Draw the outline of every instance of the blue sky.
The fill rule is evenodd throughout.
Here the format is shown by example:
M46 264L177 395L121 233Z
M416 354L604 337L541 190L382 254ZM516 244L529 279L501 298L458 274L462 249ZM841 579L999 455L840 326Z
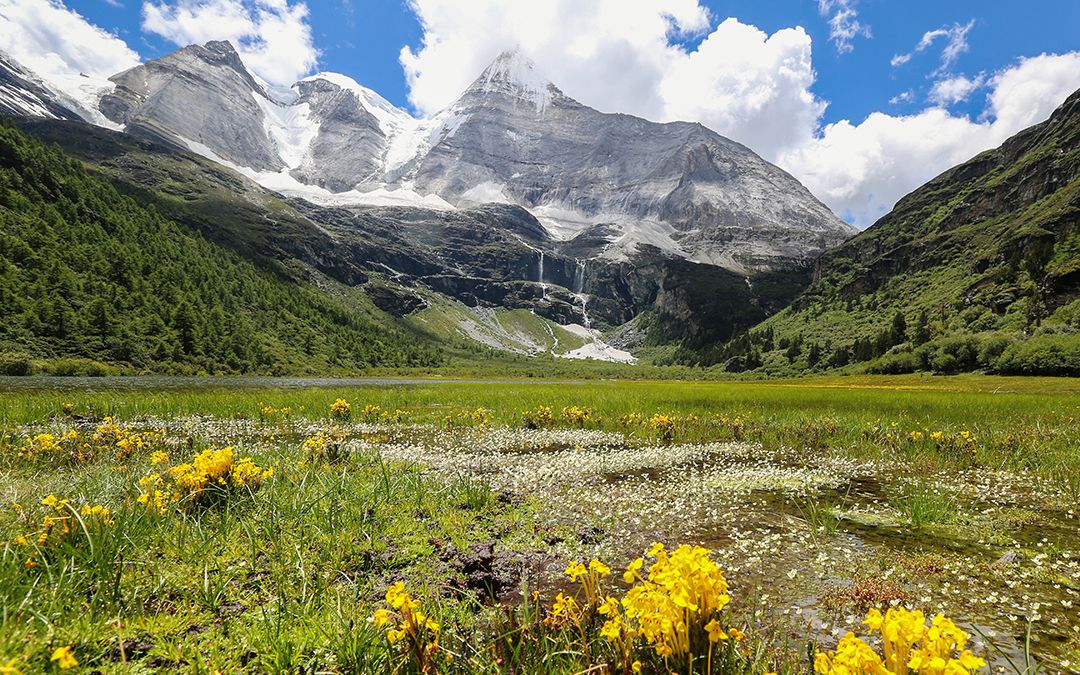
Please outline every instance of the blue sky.
M793 174L840 216L864 228L889 209L899 197L946 169L1047 117L1080 83L1080 0L979 1L967 0L386 0L0 0L0 46L40 74L89 72L101 78L189 43L232 39L249 68L269 81L286 85L319 69L344 73L418 116L430 115L449 104L500 50L519 46L567 94L602 111L631 113L659 121L694 120L742 143Z

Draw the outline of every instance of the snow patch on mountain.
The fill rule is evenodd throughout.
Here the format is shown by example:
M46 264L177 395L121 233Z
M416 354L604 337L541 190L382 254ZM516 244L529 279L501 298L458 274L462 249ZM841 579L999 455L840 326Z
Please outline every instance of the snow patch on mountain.
M351 78L342 74L330 72L321 72L303 79L299 82L322 80L335 85L344 90L349 91L356 95L362 107L376 118L384 135L388 137L395 135L415 125L416 121L409 113L395 106L377 93L361 85Z
M121 131L123 127L107 119L98 109L102 97L114 91L116 85L107 79L92 76L85 74L69 75L63 74L53 74L45 83L49 88L58 93L60 101L70 105L88 122L95 125Z
M422 119L410 118L409 122L403 122L397 131L388 137L387 151L383 158L384 174L389 178L408 180L411 176L410 172L415 162L425 156L432 147L445 140L453 137L456 132L467 119L467 115L452 107L430 118Z
M501 53L495 60L482 74L473 86L477 91L512 93L534 104L538 113L544 112L551 103L553 85L538 70L534 62L519 50L512 50Z
M513 204L515 202L507 196L504 185L493 181L488 181L479 184L471 188L463 194L460 201L462 205L476 205L486 203L498 203Z
M560 325L564 330L583 338L588 341L584 345L568 352L557 355L563 358L578 359L589 359L621 363L634 363L638 360L629 352L615 348L603 341L600 331L577 324Z
M269 99L260 92L252 92L252 96L264 115L266 132L273 142L278 155L286 166L291 169L301 165L311 144L318 135L320 126L318 122L312 119L310 105L306 103L298 104L293 103L284 105Z
M257 171L231 162L221 157L205 144L181 136L181 141L193 152L244 175L262 186L286 196L301 198L322 206L344 207L349 206L405 206L443 211L454 210L454 206L437 195L432 194L422 195L408 187L394 188L378 188L368 191L352 190L341 192L332 192L320 187L302 183L292 176L287 168L280 172Z

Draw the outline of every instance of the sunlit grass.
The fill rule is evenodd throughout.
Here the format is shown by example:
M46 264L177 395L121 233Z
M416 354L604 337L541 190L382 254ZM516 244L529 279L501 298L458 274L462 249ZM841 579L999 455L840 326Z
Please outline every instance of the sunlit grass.
M440 672L583 672L621 655L598 634L605 621L588 617L587 640L547 622L569 561L597 556L623 567L655 536L673 543L707 541L732 584L732 605L724 623L751 633L737 650L698 649L697 672L807 672L806 639L833 650L841 627L858 631L859 612L895 601L1015 631L1022 616L1045 615L1033 650L1067 660L1077 569L1074 500L1078 406L1073 381L988 378L835 379L784 383L429 384L332 387L4 392L0 412L0 501L22 505L0 511L0 666L12 658L24 672L47 672L56 649L71 646L82 667L113 673L163 668L181 672L384 672L400 661L370 617L392 585L401 580L439 624ZM156 509L139 502L141 477L169 472L207 450L235 447L233 462L249 457L264 478L215 487L214 499L173 500ZM108 527L78 526L72 536L36 545L15 540L40 531L49 495L111 509ZM136 435L147 443L128 455L107 443L79 454L49 445L18 455L38 433L91 439L107 414L118 418L112 435ZM498 579L512 558L519 573L506 587ZM488 595L503 595L513 611L494 605Z

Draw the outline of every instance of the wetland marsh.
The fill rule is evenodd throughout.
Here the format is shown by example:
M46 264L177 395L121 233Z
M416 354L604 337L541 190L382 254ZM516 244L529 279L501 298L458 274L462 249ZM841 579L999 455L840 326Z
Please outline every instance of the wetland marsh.
M606 607L603 595L590 600L590 570L573 574L575 560L621 571L661 541L676 560L678 545L700 546L724 576L729 597L714 614L740 639L708 640L708 660L687 662L696 672L811 672L813 652L833 650L850 630L865 638L867 613L901 607L946 616L970 636L969 648L995 671L1072 672L1080 665L1080 384L1069 379L970 378L840 378L778 382L407 383L319 382L317 386L278 382L142 387L25 387L1 391L0 476L1 603L0 663L27 673L62 668L68 655L88 672L410 672L616 672L676 667L644 631L614 633L612 615L629 624L633 608ZM400 607L414 601L435 628L407 623ZM620 594L635 582L597 574L607 593Z

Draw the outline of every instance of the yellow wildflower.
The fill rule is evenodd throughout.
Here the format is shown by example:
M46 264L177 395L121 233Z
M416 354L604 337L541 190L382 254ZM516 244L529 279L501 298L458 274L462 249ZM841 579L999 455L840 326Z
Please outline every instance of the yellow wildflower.
M56 662L61 671L77 666L78 662L70 646L65 646L55 649L49 661Z
M729 637L719 622L714 618L707 623L704 627L708 635L710 643L714 643L727 640Z
M342 398L338 398L330 405L330 411L332 416L342 418L346 418L350 416L351 412L351 406L348 401Z

